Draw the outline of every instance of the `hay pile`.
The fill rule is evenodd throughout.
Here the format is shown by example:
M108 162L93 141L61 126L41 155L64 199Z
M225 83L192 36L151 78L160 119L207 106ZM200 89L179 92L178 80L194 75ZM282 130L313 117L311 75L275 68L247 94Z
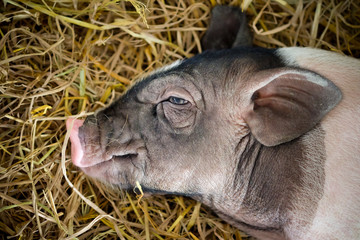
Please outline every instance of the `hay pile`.
M173 196L147 197L138 201L134 194L122 193L89 179L71 164L64 120L71 115L88 115L111 102L135 79L144 73L181 58L190 57L201 50L200 40L206 28L211 7L217 4L243 5L248 14L256 45L266 47L299 46L311 46L345 53L356 57L360 57L360 4L358 0L316 0L232 1L185 1L85 0L7 0L0 3L0 200L0 239L11 236L15 239L248 239L245 235L217 218L199 204L186 198Z

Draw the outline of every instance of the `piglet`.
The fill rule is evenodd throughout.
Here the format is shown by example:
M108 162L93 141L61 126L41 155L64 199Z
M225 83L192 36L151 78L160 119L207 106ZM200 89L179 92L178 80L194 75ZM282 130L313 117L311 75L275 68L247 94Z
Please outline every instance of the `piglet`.
M203 41L206 51L189 59L182 60L165 67L136 82L115 102L95 115L82 120L69 119L67 125L71 135L72 162L89 176L125 189L132 189L138 181L143 190L150 193L183 195L191 197L209 206L222 218L235 226L259 239L324 240L334 239L349 240L360 239L360 60L324 50L295 47L276 49L252 48L250 35L244 16L239 9L220 6L213 9L212 21Z

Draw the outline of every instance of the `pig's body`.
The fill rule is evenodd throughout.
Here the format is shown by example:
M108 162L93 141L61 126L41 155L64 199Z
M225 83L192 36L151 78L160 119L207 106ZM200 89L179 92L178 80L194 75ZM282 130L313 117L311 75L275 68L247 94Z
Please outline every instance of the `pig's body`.
M286 48L275 50L241 47L228 50L209 51L159 70L133 85L122 97L113 104L85 121L68 120L68 128L71 129L72 161L88 175L124 188L132 188L138 181L144 190L154 193L171 193L189 196L206 204L227 221L259 239L291 239L295 240L326 239L360 239L360 123L360 64L359 60L326 51L307 48ZM237 42L248 42L237 34Z
M286 48L277 50L289 63L298 65L303 68L319 73L333 82L341 89L343 95L343 99L332 111L327 114L321 122L321 126L326 134L324 139L326 155L324 193L318 204L317 210L308 233L302 233L298 236L295 235L295 239L360 239L360 99L359 95L360 91L360 65L359 60L339 55L335 53L315 49L305 48ZM311 150L317 146L310 146Z

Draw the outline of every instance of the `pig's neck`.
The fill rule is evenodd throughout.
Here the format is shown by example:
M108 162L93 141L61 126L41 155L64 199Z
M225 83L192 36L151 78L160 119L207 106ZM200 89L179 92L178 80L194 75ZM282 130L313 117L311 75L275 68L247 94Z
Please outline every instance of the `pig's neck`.
M232 166L229 182L220 193L201 199L204 203L211 206L219 215L232 224L246 231L267 239L283 239L285 230L291 225L295 225L305 229L309 224L316 210L317 202L322 194L322 184L313 187L313 182L324 183L324 173L321 171L311 172L313 168L319 168L313 165L313 158L309 157L308 146L303 142L308 142L307 136L292 141L275 147L267 147L261 144L250 134L243 138L237 147L235 166ZM298 213L297 205L309 209L304 212ZM311 139L316 139L320 135L316 133L309 133ZM293 215L300 215L304 218L299 221L293 219ZM298 200L306 198L306 204ZM321 164L321 157L316 164ZM317 143L321 149L321 142L317 142ZM268 233L271 235L260 235L263 233ZM309 190L313 195L309 197Z

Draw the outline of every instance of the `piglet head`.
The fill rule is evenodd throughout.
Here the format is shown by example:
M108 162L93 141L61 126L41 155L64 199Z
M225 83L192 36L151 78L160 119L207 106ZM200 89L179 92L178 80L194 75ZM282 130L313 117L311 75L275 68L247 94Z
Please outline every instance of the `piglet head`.
M114 184L125 189L134 187L137 181L141 184L144 190L163 193L179 193L187 195L191 195L217 188L224 184L227 173L226 162L222 161L226 154L230 160L229 150L234 143L220 126L224 126L222 114L216 114L217 106L205 106L205 100L215 98L214 92L207 85L211 86L211 82L194 82L194 76L174 71L177 63L171 67L156 73L137 83L132 87L121 97L110 106L83 120L68 119L67 127L70 132L72 162L88 175L108 183ZM211 143L207 139L212 139Z

